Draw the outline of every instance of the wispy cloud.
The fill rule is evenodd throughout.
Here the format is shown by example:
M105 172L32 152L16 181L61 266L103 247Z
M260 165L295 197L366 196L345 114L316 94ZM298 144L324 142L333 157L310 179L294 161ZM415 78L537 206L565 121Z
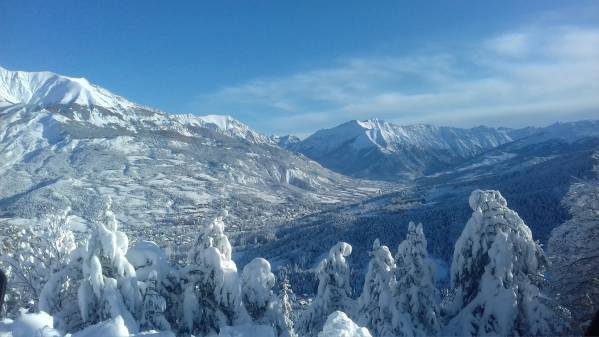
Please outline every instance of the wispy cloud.
M529 34L521 33L510 33L508 34L501 35L492 39L487 42L487 47L499 55L509 56L516 57L522 57L526 56L530 53L531 49L531 43Z
M251 122L252 126L264 132L305 134L320 128L327 127L352 119L363 119L376 117L403 124L420 122L449 125L470 126L481 124L511 126L549 123L553 121L599 117L599 28L592 26L561 26L530 27L500 34L455 50L415 53L408 56L342 59L333 67L273 78L262 78L200 95L188 107L198 113L217 113L230 114Z

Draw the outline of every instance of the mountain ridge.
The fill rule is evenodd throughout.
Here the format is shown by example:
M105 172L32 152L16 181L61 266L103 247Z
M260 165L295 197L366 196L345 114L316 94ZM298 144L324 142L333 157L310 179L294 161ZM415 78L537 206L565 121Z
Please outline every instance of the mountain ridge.
M132 119L147 124L152 124L156 127L165 126L173 123L190 126L211 128L225 135L241 138L251 142L274 145L276 144L266 136L254 130L247 125L227 115L209 115L203 116L188 114L169 114L132 102L101 87L91 83L86 78L77 78L60 75L49 71L35 72L13 71L0 67L0 107L6 107L19 104L30 106L48 107L57 106L71 106L76 105L90 108L94 107L100 112L89 109L91 113L87 116L72 114L76 120L85 120L98 126L104 125L108 121L118 125L120 119L123 123L119 126L127 128ZM144 113L133 116L129 116L125 113L144 111ZM110 112L102 114L106 109Z
M338 172L355 177L374 179L393 180L410 179L434 171L444 165L449 165L514 140L510 129L481 126L468 129L422 124L416 124L401 126L377 119L363 121L353 120L329 129L320 130L300 142L291 145L289 149L303 154L310 158L319 162L324 166Z
M338 173L356 178L393 181L405 181L432 174L436 174L494 148L526 137L564 138L577 139L581 134L596 135L595 128L582 121L574 133L568 123L557 123L543 128L529 127L514 129L499 127L479 126L471 128L461 128L423 124L399 125L375 118L367 120L352 120L331 128L319 130L302 140L293 136L266 136L230 116L216 115L169 114L131 102L82 78L67 77L50 72L33 72L11 71L0 67L0 107L11 108L18 106L27 109L43 108L61 113L53 116L63 121L89 123L94 129L112 127L134 133L148 129L176 132L185 137L193 137L195 131L208 129L219 134L252 143L280 147L305 156Z

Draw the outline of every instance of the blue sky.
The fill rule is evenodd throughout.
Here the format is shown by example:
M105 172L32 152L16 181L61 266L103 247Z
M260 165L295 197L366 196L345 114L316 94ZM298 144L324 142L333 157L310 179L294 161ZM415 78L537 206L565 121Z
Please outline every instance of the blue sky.
M599 117L599 4L595 1L375 1L185 1L173 3L153 1L24 1L2 0L0 4L0 65L12 70L48 70L70 76L83 77L133 101L173 113L228 114L265 133L302 135L352 119L380 118L402 124L421 122L469 127L482 124L507 126L542 125L555 121Z

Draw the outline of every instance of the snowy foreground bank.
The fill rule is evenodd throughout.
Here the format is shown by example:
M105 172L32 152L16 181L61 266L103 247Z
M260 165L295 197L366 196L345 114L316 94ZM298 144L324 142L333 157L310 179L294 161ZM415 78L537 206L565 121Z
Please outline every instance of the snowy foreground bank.
M11 301L27 296L35 302L38 313L13 314L16 319L0 321L0 337L117 337L140 336L167 337L176 336L231 337L355 337L521 335L571 335L570 313L545 292L547 259L539 243L534 241L530 230L517 213L507 207L507 202L499 192L475 190L468 199L473 212L455 246L450 275L450 288L442 297L434 282L432 263L427 254L427 244L421 224L410 223L406 239L398 245L396 254L376 239L373 245L362 291L359 296L353 296L350 284L350 270L347 260L352 254L352 246L342 241L333 246L317 268L318 288L313 300L298 312L292 312L293 293L284 279L278 295L273 291L276 279L267 260L256 257L239 272L231 257L232 248L225 233L222 218L203 226L183 265L170 265L165 253L153 242L141 241L130 247L126 235L118 229L116 218L108 206L85 243L65 254L56 254L50 270L38 272L47 278L35 279L41 288L9 296ZM73 245L63 245L72 236L59 231L60 240L46 240L62 244L47 251L56 252ZM28 261L21 257L14 257L20 261ZM27 272L37 269L35 264Z
M7 319L0 322L0 337L62 337L63 335L53 328L53 318L44 312L32 314L24 314L14 321ZM149 337L175 337L174 333L170 332L155 332L153 331L136 334L130 334L124 323L123 319L120 317L92 326L74 334L68 334L64 337L136 337L140 336ZM336 311L329 316L321 333L317 337L372 337L366 328L358 326L342 312ZM271 327L263 325L245 325L236 327L226 327L216 336L221 337L274 337L275 333Z
M64 336L59 332L53 328L53 318L44 312L30 314L23 314L14 321L7 319L0 322L0 337L60 337ZM75 337L127 337L131 336L162 337L174 337L173 332L149 332L138 334L130 334L124 323L123 318L119 316L109 320L87 328L82 331L72 334L68 334L65 336Z

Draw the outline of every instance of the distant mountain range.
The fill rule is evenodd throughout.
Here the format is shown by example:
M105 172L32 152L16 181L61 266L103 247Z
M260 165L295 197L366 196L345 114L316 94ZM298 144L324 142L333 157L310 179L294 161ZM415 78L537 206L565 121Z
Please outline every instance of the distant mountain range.
M480 154L516 140L532 137L536 143L542 138L560 138L574 140L584 137L599 135L599 121L584 121L573 123L559 123L543 128L526 127L522 129L494 128L483 126L468 129L421 124L401 126L376 119L362 121L354 120L332 128L318 131L302 141L289 142L280 144L290 150L301 153L334 171L357 178L376 179L396 181L404 181L441 172L471 159Z

